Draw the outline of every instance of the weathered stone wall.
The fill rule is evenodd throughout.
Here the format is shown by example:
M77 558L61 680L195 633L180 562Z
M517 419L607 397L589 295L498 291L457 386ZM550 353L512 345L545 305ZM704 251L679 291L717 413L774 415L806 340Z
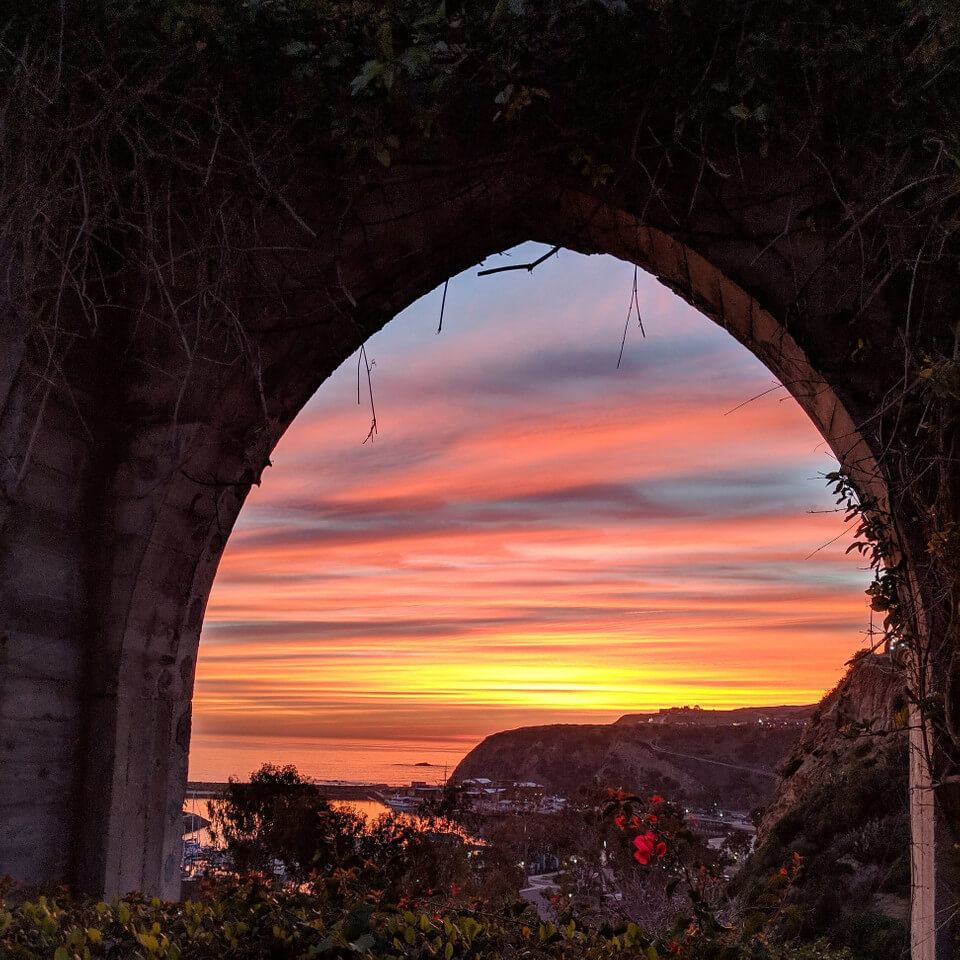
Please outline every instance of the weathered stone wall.
M75 831L79 757L83 735L84 692L91 627L92 551L97 541L89 505L90 482L96 468L94 451L77 412L83 394L68 395L26 346L27 319L6 309L0 329L0 611L0 870L32 881L65 877Z
M853 366L846 359L849 334L836 316L855 301L857 262L829 249L824 238L794 227L795 207L825 202L830 187L822 177L780 155L747 170L743 177L698 184L702 171L681 165L655 191L641 181L592 189L532 156L383 170L343 199L344 184L316 184L303 169L295 221L278 208L263 226L262 277L266 297L243 316L243 342L231 336L229 325L199 315L186 327L164 320L162 303L145 312L128 284L117 292L127 311L121 348L114 331L97 333L45 368L41 340L12 318L3 324L6 388L0 431L4 483L0 535L0 628L5 639L0 691L0 808L6 815L0 838L0 869L32 883L66 878L91 891L119 894L134 889L177 896L181 804L185 782L193 679L204 607L223 548L249 487L260 479L276 441L322 381L374 331L423 293L482 257L528 238L623 258L650 271L746 344L792 392L862 489L886 501L886 479L877 464L876 408L882 371ZM903 303L894 294L875 297L868 310L882 340ZM190 299L190 274L170 274L170 290ZM918 861L918 877L930 877L932 840Z

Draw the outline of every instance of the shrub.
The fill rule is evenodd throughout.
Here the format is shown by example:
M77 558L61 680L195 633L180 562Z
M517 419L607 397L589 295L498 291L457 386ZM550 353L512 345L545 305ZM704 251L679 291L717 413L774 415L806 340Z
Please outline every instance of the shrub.
M562 924L540 923L524 905L493 915L481 910L440 910L428 902L406 909L376 905L363 898L343 902L294 889L280 889L259 877L208 884L198 902L170 903L136 897L111 902L75 901L64 895L39 898L9 909L0 896L0 955L9 960L249 960L306 960L311 957L339 960L466 960L522 956L528 960L651 960L666 957L738 960L850 960L847 953L832 951L822 943L768 949L759 941L737 945L703 937L680 944L653 940L633 923L599 933L571 920Z

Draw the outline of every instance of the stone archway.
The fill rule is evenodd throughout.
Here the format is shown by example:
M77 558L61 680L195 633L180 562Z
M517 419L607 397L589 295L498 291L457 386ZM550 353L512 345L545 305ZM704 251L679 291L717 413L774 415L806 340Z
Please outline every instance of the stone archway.
M917 483L909 439L889 431L902 412L890 398L904 392L904 344L921 323L903 329L921 300L936 342L960 287L947 261L923 265L906 227L884 283L864 287L864 245L870 245L871 209L849 226L832 174L819 157L784 143L742 153L734 140L712 160L669 148L629 123L595 132L598 145L610 158L609 174L590 159L574 165L549 123L504 136L495 119L457 126L448 138L389 147L397 156L357 158L345 165L295 144L265 172L258 141L235 137L250 155L209 179L222 131L198 138L199 154L181 168L159 152L148 171L178 199L167 203L169 250L149 263L123 254L111 229L136 248L153 208L130 200L132 213L105 226L100 257L84 260L82 279L59 298L32 280L29 244L0 246L5 279L0 315L0 869L31 883L65 878L85 890L114 894L133 889L175 897L194 670L205 603L228 535L252 483L259 483L274 445L321 382L370 335L415 299L485 256L528 239L622 258L651 272L743 342L797 398L858 486L889 518L890 534L907 573L916 642L932 695L940 694L951 729L955 683L948 598L931 578L930 529L907 494ZM953 811L954 758L946 738L926 744L914 734L914 957L935 957L936 897L931 759L942 808ZM241 250L207 227L234 215L257 224ZM951 506L960 510L953 461L937 461ZM823 211L836 213L831 229L814 228ZM856 359L866 337L869 363Z
M452 268L435 261L434 250L457 251L450 233L460 233L462 220L492 219L490 207L479 217L454 203L448 219L433 215L428 226L419 210L391 222L400 225L384 231L384 247L359 244L357 260L341 255L340 274L353 300L386 304L369 325L343 322L349 329L331 344L310 324L279 336L283 345L264 367L264 378L273 384L266 401L279 415L266 425L261 411L235 394L249 394L249 382L196 380L191 415L175 426L159 415L139 425L124 461L117 467L109 514L79 514L90 523L110 517L114 583L102 623L111 626L109 646L102 637L85 652L96 665L93 673L59 681L54 699L63 704L60 689L81 678L94 685L75 722L90 723L87 753L56 770L47 734L31 741L41 755L20 764L20 772L44 764L48 772L34 782L81 783L86 794L78 814L62 808L46 811L12 786L4 796L21 796L22 822L3 852L14 873L32 881L65 874L61 829L74 831L76 880L87 888L117 894L136 888L175 897L179 882L180 811L186 776L191 693L203 610L227 536L251 484L258 481L274 443L318 385L385 318L443 278ZM587 253L609 253L642 266L743 342L790 390L860 487L886 500L884 477L855 416L780 321L727 275L686 244L591 196L566 191L526 195L521 206L507 193L503 205L520 212L478 248L475 237L459 260L468 262L522 238L534 220L539 224L534 239L556 243L577 223L575 248ZM37 477L39 506L51 507L50 456L67 456L60 422L43 415L30 435L36 449L24 479ZM79 734L65 717L46 712L24 718L44 732L59 731L67 744ZM21 578L47 560L38 544L21 541ZM921 872L929 870L930 842L919 847ZM397 246L414 237L419 264ZM40 819L44 812L60 827L52 830ZM48 522L39 522L36 533L49 536ZM41 677L35 686L55 684L55 678ZM381 281L393 271L395 290Z

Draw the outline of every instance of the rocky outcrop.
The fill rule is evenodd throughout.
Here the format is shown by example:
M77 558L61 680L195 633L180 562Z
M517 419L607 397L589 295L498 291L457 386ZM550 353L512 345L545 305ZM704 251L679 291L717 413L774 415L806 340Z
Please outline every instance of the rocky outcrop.
M885 656L860 654L835 689L826 695L782 766L777 793L760 820L754 851L734 880L733 889L745 911L768 917L781 869L791 863L795 853L803 858L802 872L787 898L780 931L785 938L826 935L836 946L849 946L854 957L872 960L901 957L906 947L910 889L909 834L906 733L898 715L905 705L903 673Z
M895 717L905 706L903 673L885 656L861 655L853 661L849 671L831 692L827 694L813 712L811 719L780 768L781 780L774 799L764 813L758 832L758 847L778 822L816 786L852 764L886 753L890 746L903 740L904 730Z

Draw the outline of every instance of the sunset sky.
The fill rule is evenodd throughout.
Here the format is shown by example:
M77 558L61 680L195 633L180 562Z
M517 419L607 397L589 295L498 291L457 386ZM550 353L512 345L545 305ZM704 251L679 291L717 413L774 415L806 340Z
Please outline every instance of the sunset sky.
M624 712L685 703L713 706L814 701L840 677L845 659L865 643L867 575L845 551L849 535L811 555L843 530L823 479L836 464L812 424L782 388L739 407L773 385L772 375L738 343L645 274L639 279L646 338L632 325L620 370L615 369L634 269L616 260L563 252L534 271L478 278L472 269L450 281L442 334L436 335L440 289L409 308L369 342L379 433L368 444L369 401L357 406L357 357L350 360L324 385L280 443L260 488L253 490L222 560L202 635L194 714L195 739L228 737L396 739L471 738L526 723L612 720ZM514 250L510 262L522 262L539 249Z

